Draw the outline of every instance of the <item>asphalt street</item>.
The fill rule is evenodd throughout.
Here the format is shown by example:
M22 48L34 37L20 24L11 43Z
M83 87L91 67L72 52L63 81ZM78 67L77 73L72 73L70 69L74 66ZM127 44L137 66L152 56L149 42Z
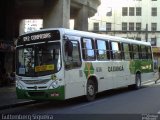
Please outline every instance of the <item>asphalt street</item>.
M0 112L2 115L11 114L9 115L18 114L36 115L39 114L44 115L42 114L49 115L58 115L62 114L73 115L92 115L106 115L110 116L114 115L122 115L126 116L129 115L133 116L130 118L134 118L133 115L141 115L136 117L142 118L142 116L148 114L152 114L156 115L160 114L160 83L156 84L151 84L151 83L143 86L141 89L137 90L130 90L126 87L113 90L111 90L98 94L96 100L92 102L86 102L85 97L81 97L64 101L48 101L42 102L35 104L27 105L13 108L2 110Z

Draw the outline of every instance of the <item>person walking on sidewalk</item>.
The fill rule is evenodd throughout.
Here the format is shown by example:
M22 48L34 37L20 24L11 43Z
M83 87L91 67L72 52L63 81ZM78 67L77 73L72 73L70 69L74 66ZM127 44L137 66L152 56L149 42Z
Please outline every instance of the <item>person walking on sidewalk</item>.
M155 82L156 85L157 82L160 78L160 65L158 68L158 78Z

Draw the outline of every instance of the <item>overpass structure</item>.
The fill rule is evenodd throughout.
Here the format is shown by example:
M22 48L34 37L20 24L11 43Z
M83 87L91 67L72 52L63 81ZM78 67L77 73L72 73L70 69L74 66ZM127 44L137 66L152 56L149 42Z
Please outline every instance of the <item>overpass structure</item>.
M60 27L69 28L69 20L74 18L75 22L75 29L80 30L87 31L88 29L88 17L92 16L97 12L97 8L100 4L100 0L0 0L0 17L1 15L0 24L0 68L4 68L8 71L10 72L10 71L14 70L13 49L13 40L19 36L19 29L20 21L23 19L43 19L43 24L44 28Z

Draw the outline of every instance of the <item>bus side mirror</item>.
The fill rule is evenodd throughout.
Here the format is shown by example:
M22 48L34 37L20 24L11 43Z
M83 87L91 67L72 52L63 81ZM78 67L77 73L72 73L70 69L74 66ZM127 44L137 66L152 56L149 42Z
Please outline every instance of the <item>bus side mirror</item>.
M65 50L66 54L70 57L72 57L73 47L73 43L69 40L67 40L65 44Z

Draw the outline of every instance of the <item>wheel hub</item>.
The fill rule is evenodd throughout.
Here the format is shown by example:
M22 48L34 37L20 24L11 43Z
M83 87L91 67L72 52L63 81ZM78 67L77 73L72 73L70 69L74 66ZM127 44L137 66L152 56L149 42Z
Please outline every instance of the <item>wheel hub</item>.
M89 85L88 87L88 91L89 95L92 95L90 96L94 95L94 89L93 85Z

